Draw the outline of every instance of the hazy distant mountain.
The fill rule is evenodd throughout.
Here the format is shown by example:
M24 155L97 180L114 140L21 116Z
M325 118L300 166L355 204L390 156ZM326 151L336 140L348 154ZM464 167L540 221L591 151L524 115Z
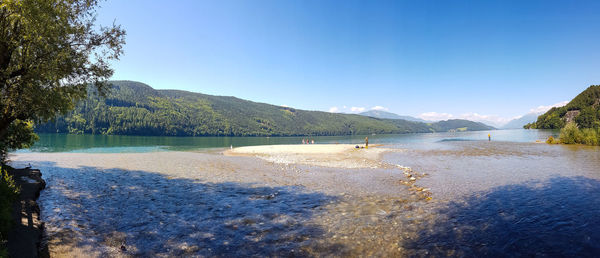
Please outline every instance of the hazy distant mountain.
M404 120L417 122L421 122L425 123L430 122L422 119L409 116L403 116L393 113L384 111L376 110L371 110L365 112L359 113L359 115L377 118L388 119L400 119Z
M510 121L506 124L501 127L501 129L522 129L524 125L525 125L529 123L535 122L540 114L532 113L528 113L520 118L514 119Z
M478 123L456 120L428 123L409 121L398 119L383 119L357 115L303 110L249 101L233 97L217 96L178 90L156 90L145 84L131 81L112 81L113 88L106 98L99 97L91 87L86 100L80 102L72 112L47 123L36 125L36 131L52 133L80 133L126 135L189 136L275 136L375 134L420 133L470 130L486 130L491 128Z

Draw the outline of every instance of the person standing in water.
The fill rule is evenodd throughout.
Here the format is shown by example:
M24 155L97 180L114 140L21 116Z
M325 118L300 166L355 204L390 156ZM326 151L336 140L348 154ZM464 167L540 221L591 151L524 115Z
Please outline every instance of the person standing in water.
M368 148L368 135L365 139L365 148Z
M491 134L488 133L488 141L491 141Z

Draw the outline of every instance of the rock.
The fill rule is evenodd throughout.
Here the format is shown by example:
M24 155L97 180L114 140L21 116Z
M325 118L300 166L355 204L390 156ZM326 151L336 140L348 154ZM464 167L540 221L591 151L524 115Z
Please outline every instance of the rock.
M14 228L9 232L7 246L10 257L49 257L47 243L43 240L44 232L44 224L40 218L40 209L36 201L40 194L40 192L46 185L39 170L26 168L24 169L13 169L8 172L13 176L16 184L20 187L21 191L19 198L13 205L13 210L12 215L14 222Z

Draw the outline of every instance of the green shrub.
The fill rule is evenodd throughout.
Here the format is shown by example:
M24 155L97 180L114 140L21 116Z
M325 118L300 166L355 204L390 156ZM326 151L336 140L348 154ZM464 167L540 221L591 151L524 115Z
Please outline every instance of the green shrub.
M575 123L571 122L566 125L560 132L560 142L567 144L577 144L596 145L596 146L600 145L600 128L589 128L579 129Z
M594 128L584 128L586 129L581 129L582 135L582 139L583 138L581 143L588 145L594 145L596 146L600 145L600 129Z
M560 143L560 141L552 136L550 136L546 141L546 143L551 144L556 144Z
M571 122L566 125L560 132L560 140L562 143L569 144L581 143L583 140L582 134L581 132L575 123Z
M10 229L12 225L12 205L14 201L18 198L20 191L13 178L8 174L7 170L1 169L0 172L0 242L4 242L6 240L5 237ZM0 250L0 254L3 252Z

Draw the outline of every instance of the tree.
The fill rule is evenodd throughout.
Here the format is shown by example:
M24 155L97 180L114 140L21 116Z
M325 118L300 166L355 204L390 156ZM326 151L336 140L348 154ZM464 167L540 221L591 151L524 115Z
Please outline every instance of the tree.
M0 144L6 139L12 124L29 121L44 122L68 111L73 108L75 103L86 96L88 85L94 85L100 94L105 94L109 87L106 81L114 73L109 64L110 60L118 60L123 51L125 32L119 25L113 24L107 27L95 25L95 10L98 6L98 0L0 0ZM6 150L7 146L3 144L2 149Z

